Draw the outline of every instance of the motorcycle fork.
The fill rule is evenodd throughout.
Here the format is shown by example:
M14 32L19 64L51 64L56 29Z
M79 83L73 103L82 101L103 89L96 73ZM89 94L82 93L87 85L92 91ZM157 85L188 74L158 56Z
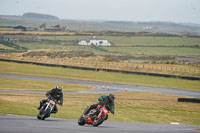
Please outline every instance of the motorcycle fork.
M50 102L49 102L46 107L45 110L45 112L50 104Z
M102 109L97 117L98 118L100 118L102 115Z
M50 112L53 110L54 106L53 104L50 110Z

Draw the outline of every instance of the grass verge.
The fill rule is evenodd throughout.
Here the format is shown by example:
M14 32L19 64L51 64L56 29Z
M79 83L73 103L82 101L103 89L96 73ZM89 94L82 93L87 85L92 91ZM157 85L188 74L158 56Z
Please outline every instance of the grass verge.
M89 80L100 81L111 82L120 83L131 84L147 86L161 87L168 88L175 88L180 89L193 90L200 91L200 82L198 81L187 80L174 78L169 78L159 77L140 75L132 74L128 74L109 72L98 71L100 72L92 71L91 71L72 69L53 67L39 66L35 65L25 64L12 63L8 62L0 62L0 72L3 73L21 74L30 75L44 76L51 77L70 78L74 79Z
M0 89L7 89L24 90L50 90L51 88L55 88L56 85L62 86L63 90L66 91L77 91L86 90L95 89L95 87L93 86L81 85L65 83L57 82L51 82L35 80L18 79L14 78L6 78L0 77Z
M159 123L164 123L177 122L183 124L200 125L200 108L199 104L195 103L182 103L177 102L178 96L174 95L146 92L126 92L122 93L115 93L116 97L115 106L115 115L109 115L109 120L114 121L144 122ZM8 93L4 92L0 94L0 103L1 107L0 109L0 113L6 114L25 115L29 115L36 116L38 112L36 108L37 108L40 100L45 98L44 94L38 94ZM103 94L64 94L64 102L63 107L58 106L59 112L51 117L67 118L78 119L86 105L93 104L97 102L97 98Z

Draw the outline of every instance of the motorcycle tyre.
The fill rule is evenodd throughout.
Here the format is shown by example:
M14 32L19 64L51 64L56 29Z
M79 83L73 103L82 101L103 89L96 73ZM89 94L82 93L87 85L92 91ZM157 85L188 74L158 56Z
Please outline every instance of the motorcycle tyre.
M37 117L39 120L42 120L42 117L44 113L43 112L43 108L41 108Z
M43 113L41 116L41 120L45 120L46 117Z
M81 126L85 125L85 121L83 117L81 116L78 121L78 124Z
M50 112L49 114L50 110L48 109L42 114L41 115L41 120L46 120L44 119L50 116Z
M38 114L37 119L41 120L41 118Z
M105 118L103 115L100 119L100 121L99 119L97 123L94 123L93 121L93 126L96 127L103 123Z

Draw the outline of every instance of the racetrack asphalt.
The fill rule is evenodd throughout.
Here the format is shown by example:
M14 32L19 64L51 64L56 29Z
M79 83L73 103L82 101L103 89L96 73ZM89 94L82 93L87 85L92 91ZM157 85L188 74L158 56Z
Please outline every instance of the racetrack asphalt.
M0 133L198 133L200 132L196 129L200 129L200 126L194 125L183 125L161 124L145 123L125 122L116 122L106 121L98 127L94 127L90 125L79 126L76 119L70 119L52 118L48 118L44 120L39 120L35 117L29 116L12 116L0 115Z
M154 92L171 94L178 95L193 97L200 97L200 91L185 90L177 89L163 88L153 87L141 86L125 84L114 83L104 82L95 81L81 80L65 78L48 77L38 76L25 75L13 74L0 73L0 77L15 78L22 79L37 80L53 82L59 82L77 84L81 84L86 85L95 86L98 88L94 90L82 91L64 91L64 93L106 93L115 92L134 91L139 91ZM14 92L33 93L45 93L45 91L27 90L11 90L1 89L0 92Z

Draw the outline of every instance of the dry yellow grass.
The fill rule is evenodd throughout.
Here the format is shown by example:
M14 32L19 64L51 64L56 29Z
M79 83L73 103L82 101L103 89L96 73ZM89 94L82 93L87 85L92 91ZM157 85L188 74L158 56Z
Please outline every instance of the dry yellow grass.
M74 66L90 67L103 69L104 68L108 69L125 70L141 72L155 73L168 74L176 75L195 76L200 76L200 67L196 66L187 65L175 64L156 64L146 63L126 62L107 62L100 58L91 60L86 59L82 58L53 58L53 59L46 56L35 56L31 57L29 56L25 57L21 55L23 55L23 53L0 53L0 58L10 59L19 60L29 61L46 63L53 64L67 65ZM50 52L57 52L62 50L43 50L41 51Z
M116 121L127 121L144 122L163 123L178 122L181 124L187 124L200 125L200 108L199 104L195 103L185 103L177 102L177 98L180 96L173 95L156 93L148 92L125 92L123 93L115 93L116 97L115 104L115 116L109 115L109 120ZM97 102L97 98L101 95L108 95L106 94L64 94L64 102L63 107L58 106L59 108L59 112L51 116L56 117L69 118L78 119L86 105L90 105ZM15 114L36 115L38 111L35 109L38 105L40 100L45 98L44 94L26 94L20 93L22 94L16 93L0 93L0 101L2 105L8 102L14 106L16 105L12 103L17 103L22 109L27 110L28 107L32 108L29 111L17 113L22 110L14 111L16 107L9 107L2 109L0 109L0 113L6 113L6 110L11 114L13 113Z

